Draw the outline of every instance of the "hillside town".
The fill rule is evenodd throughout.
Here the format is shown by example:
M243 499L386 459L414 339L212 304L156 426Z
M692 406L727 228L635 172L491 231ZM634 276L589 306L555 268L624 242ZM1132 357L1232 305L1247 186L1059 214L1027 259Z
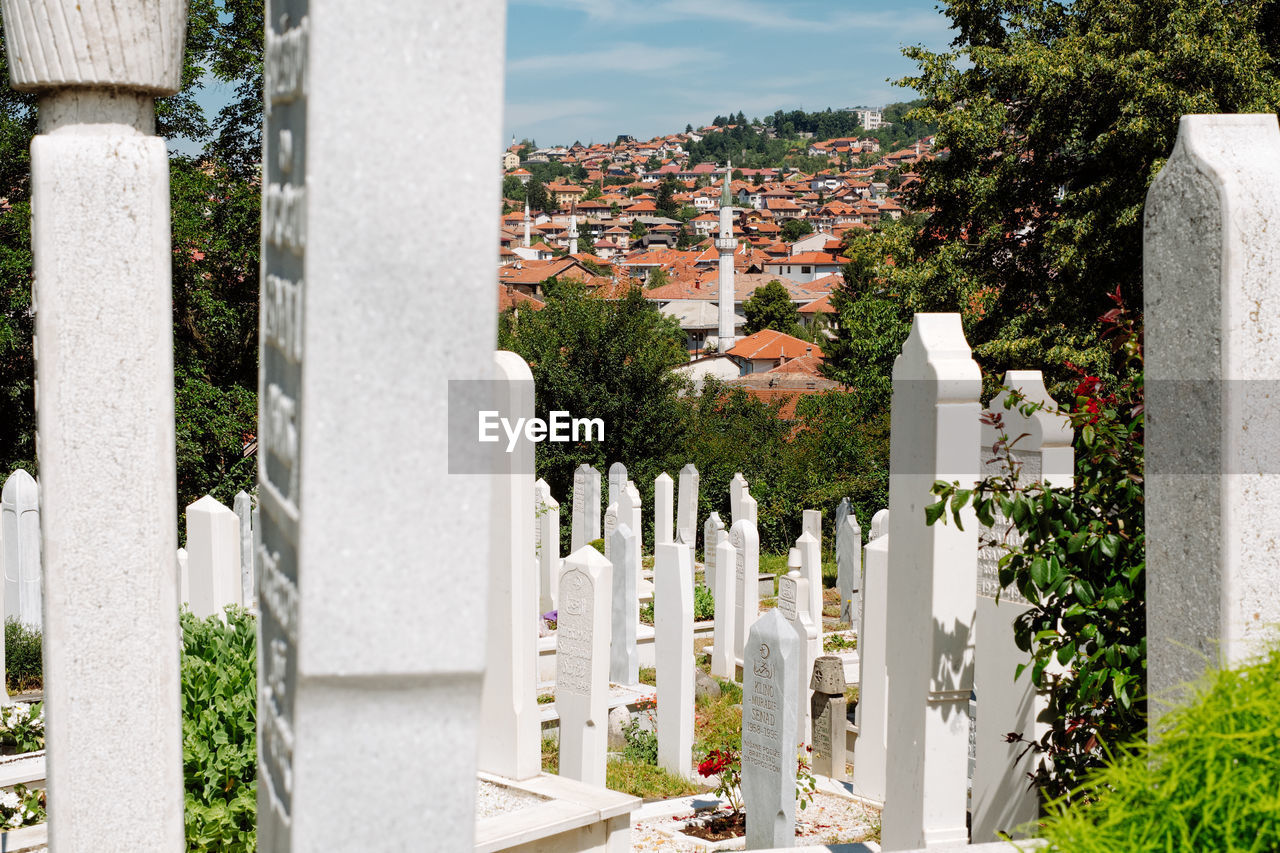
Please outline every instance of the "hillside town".
M665 314L675 318L685 333L690 362L677 369L696 382L710 375L764 400L782 400L780 415L786 418L798 396L838 387L821 374L822 342L835 319L830 294L841 280L842 249L855 234L913 213L904 206L904 194L919 180L914 167L939 155L931 135L898 150L882 151L878 139L850 137L808 142L806 156L827 161L828 167L805 173L796 167L745 169L705 162L690 166L689 146L713 134L734 130L735 125L713 125L640 142L623 135L614 143L531 149L514 142L501 156L506 188L527 188L535 178L528 165L558 162L586 180L556 179L545 184L546 210L531 209L528 199L505 197L500 236L499 307L501 311L541 310L548 279L578 281L595 298L618 299L636 285ZM797 309L805 339L767 328L745 336L743 304L770 282L779 282ZM732 293L732 311L720 311L722 291ZM881 126L880 112L868 110L864 122Z

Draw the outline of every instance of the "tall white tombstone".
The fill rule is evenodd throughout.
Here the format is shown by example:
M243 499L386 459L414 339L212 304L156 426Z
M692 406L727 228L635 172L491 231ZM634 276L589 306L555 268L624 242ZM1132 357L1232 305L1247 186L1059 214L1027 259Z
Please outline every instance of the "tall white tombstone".
M188 554L185 548L179 548L176 553L180 603L189 605L190 601L189 574L189 565Z
M253 509L251 495L241 490L234 497L233 510L238 519L241 580L241 602L246 607L252 607L256 598L254 555L254 546L252 518Z
M1019 829L1034 821L1038 813L1038 794L1026 781L1035 768L1036 756L1021 743L1008 743L1005 734L1016 731L1029 739L1038 739L1048 727L1036 719L1046 706L1031 682L1029 666L1016 680L1012 677L1020 664L1029 663L1029 656L1017 648L1014 638L1014 621L1031 608L1014 585L1001 589L997 566L1006 549L987 545L979 549L975 647L974 688L977 698L974 726L975 752L971 804L971 834L974 842L997 841L997 832L1024 838ZM1009 453L1020 466L1019 483L1043 482L1052 487L1070 488L1073 481L1073 435L1069 423L1048 394L1040 371L1007 371L1003 386L1022 394L1025 401L1006 408L1010 393L1003 390L991 403L988 410L1002 419L1002 431L984 423L981 432L983 476L1008 476L1008 467L989 452L1002 433L1012 440ZM981 537L1007 541L1014 535L1007 520L998 515L994 527L981 529ZM1029 416L1023 415L1020 408L1035 402L1045 407Z
M637 587L640 571L639 534L633 531L628 524L622 523L613 530L608 540L611 554L610 561L613 567L612 584L611 619L612 638L609 657L609 680L615 683L633 685L639 683L639 656L637 644L637 631L639 619L639 605Z
M795 835L797 746L796 742L797 716L801 702L800 684L796 671L804 665L801 638L777 609L765 614L750 627L743 667L742 789L746 815L746 849L795 847Z
M848 496L842 498L836 508L835 515L836 528L838 529L841 523L846 518L853 513L852 504Z
M42 624L41 543L39 499L37 481L25 469L16 469L7 479L0 494L0 564L3 568L4 588L4 618L18 620L30 628L40 629Z
M559 775L600 787L605 785L608 722L611 565L595 548L587 546L566 558L560 584L561 600L558 613L555 699L559 722Z
M759 614L759 539L755 523L744 519L735 523L730 532L729 540L735 551L734 575L735 614L734 621L734 654L736 660L741 660L747 633Z
M620 462L615 462L608 468L608 484L607 505L619 503L622 491L628 481L627 470L626 466Z
M749 520L754 524L758 522L757 509L757 500L747 492L744 491L740 508L740 515L742 519Z
M820 541L806 529L797 540L796 545L800 559L800 570L806 581L806 593L807 597L805 608L810 617L821 631L823 605L823 586L821 560Z
M887 747L894 760L888 764L882 828L883 848L893 850L967 841L967 776L969 741L968 705L973 683L973 633L976 605L977 526L971 505L962 514L963 530L953 521L927 526L923 509L936 501L930 490L935 481L959 481L967 489L978 480L981 375L964 338L959 314L916 314L908 337L894 365L890 462L890 563L888 581L889 708Z
M626 523L642 541L642 505L639 492L634 483L629 481L623 488L619 509L619 523Z
M535 481L535 548L538 571L538 615L556 610L560 569L560 535L559 504L552 495L550 486L542 478Z
M31 141L31 234L34 263L36 394L44 587L44 662L48 797L58 804L48 828L50 850L94 850L106 839L119 850L179 852L184 845L177 592L174 566L177 530L169 186L169 166L164 141L154 135L154 97L176 93L181 83L186 4L172 0L82 0L78 3L2 0L10 86L39 95L39 134ZM145 809L121 809L122 802L147 804Z
M703 528L704 580L706 586L714 591L717 587L716 580L716 573L718 546L721 541L727 541L728 533L718 513L712 512L704 523Z
M692 777L692 752L694 736L694 678L693 633L694 611L692 585L693 568L690 549L681 543L660 543L655 550L654 582L655 586L654 603L658 754L658 765L679 776Z
M802 511L802 533L809 533L821 546L822 536L822 512L818 510L807 509Z
M838 515L836 522L836 542L837 582L841 603L840 621L855 625L860 611L859 596L860 596L862 543L861 529L854 512L850 510L843 518Z
M619 509L618 504L612 502L605 512L603 523L603 529L602 534L604 549L604 555L612 561L614 557L612 550L613 533L618 529Z
M575 553L592 540L588 538L589 472L591 467L585 464L578 465L574 472L572 496L571 535L570 553Z
M882 804L885 799L888 705L887 681L888 583L889 559L888 510L880 510L874 517L871 527L870 539L864 549L864 569L862 581L861 608L858 621L859 697L855 712L855 719L859 732L855 742L853 790L858 796Z
M700 477L698 469L690 462L680 469L678 480L677 529L677 541L690 546L696 546L698 508Z
M587 543L602 538L601 515L602 511L601 500L601 473L593 467L588 466L586 472L586 529Z
M1276 408L1280 355L1275 343L1280 332L1280 230L1280 136L1275 115L1183 115L1170 159L1148 189L1144 219L1144 325L1146 365L1146 541L1148 686L1151 732L1158 731L1160 716L1210 664L1234 665L1261 651L1280 619L1280 553L1273 533L1280 510L1280 408Z
M741 501L743 496L747 490L747 481L741 472L737 472L731 479L729 486L730 503L731 523L735 523L741 519Z
M674 542L673 528L674 522L674 484L671 477L664 472L655 479L654 488L654 537L655 555L658 545Z
M788 572L779 579L778 598L778 609L804 643L801 665L796 675L799 695L807 697L809 680L813 662L821 653L821 640L819 632L807 608L808 584L800 565L801 559L798 549L791 548L788 557ZM803 744L810 743L810 713L806 702L802 702L797 717L797 742Z
M716 546L716 564L723 568L716 572L712 589L715 602L713 629L713 643L711 659L711 675L724 678L737 679L735 647L737 605L736 596L736 575L737 551L726 536Z
M500 140L505 5L498 0L452 5L396 3L328 4L312 19L308 0L268 0L266 8L262 349L260 357L259 500L261 504L258 841L259 851L364 850L369 840L351 832L351 790L396 790L385 806L379 844L468 850L474 842L474 782L478 750L497 746L508 775L535 774L540 764L533 672L532 463L513 453L507 475L527 482L527 490L491 493L498 476L482 476L485 445L447 442L449 379L499 379L507 411L530 374L509 357L494 370L495 317L490 264L500 187L485 160ZM528 677L490 668L513 707L500 726L480 710L489 647L506 639L529 652ZM532 753L510 733L518 702L533 726ZM489 596L500 566L518 586ZM447 113L469 129L465 140L438 120ZM430 230L438 239L425 247L420 236Z
M488 590L489 620L481 711L484 733L479 742L479 768L484 771L516 779L530 778L540 772L541 759L539 711L536 704L537 580L534 527L535 463L533 442L521 440L502 459L502 468L492 476L492 500L491 553ZM493 354L497 377L495 406L511 422L534 417L534 382L528 365L517 354L500 350Z
M211 496L206 495L187 507L186 520L190 603L192 612L198 619L221 613L227 605L242 605L241 544L240 521L236 514Z

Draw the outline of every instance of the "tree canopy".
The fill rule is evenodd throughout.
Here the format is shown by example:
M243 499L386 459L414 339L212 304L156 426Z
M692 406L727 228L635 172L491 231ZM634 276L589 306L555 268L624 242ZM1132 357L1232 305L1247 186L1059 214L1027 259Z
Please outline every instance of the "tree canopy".
M742 308L746 319L744 330L748 335L765 329L771 329L791 335L797 335L799 331L799 313L786 288L780 281L775 279L756 289L750 298L744 301Z

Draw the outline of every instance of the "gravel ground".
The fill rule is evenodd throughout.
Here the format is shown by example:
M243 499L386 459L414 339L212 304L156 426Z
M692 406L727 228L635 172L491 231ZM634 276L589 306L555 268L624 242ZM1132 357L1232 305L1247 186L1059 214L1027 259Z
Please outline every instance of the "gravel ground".
M850 799L819 791L805 810L798 812L797 825L797 845L808 845L865 841L872 835L879 823L879 812L874 808ZM691 810L677 815L677 820L669 816L637 821L632 828L632 851L700 851L705 849L695 842L678 840L658 829L659 825L667 827L681 825L693 814Z
M535 806L546 801L543 797L527 792L505 787L483 780L477 780L476 817L479 820L517 811Z

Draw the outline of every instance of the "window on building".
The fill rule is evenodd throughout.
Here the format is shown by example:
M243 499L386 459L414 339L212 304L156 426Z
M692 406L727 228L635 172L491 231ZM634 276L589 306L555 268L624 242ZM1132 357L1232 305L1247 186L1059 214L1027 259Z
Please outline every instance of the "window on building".
M811 266L806 265L802 265L801 270L801 274L810 274L812 270Z

